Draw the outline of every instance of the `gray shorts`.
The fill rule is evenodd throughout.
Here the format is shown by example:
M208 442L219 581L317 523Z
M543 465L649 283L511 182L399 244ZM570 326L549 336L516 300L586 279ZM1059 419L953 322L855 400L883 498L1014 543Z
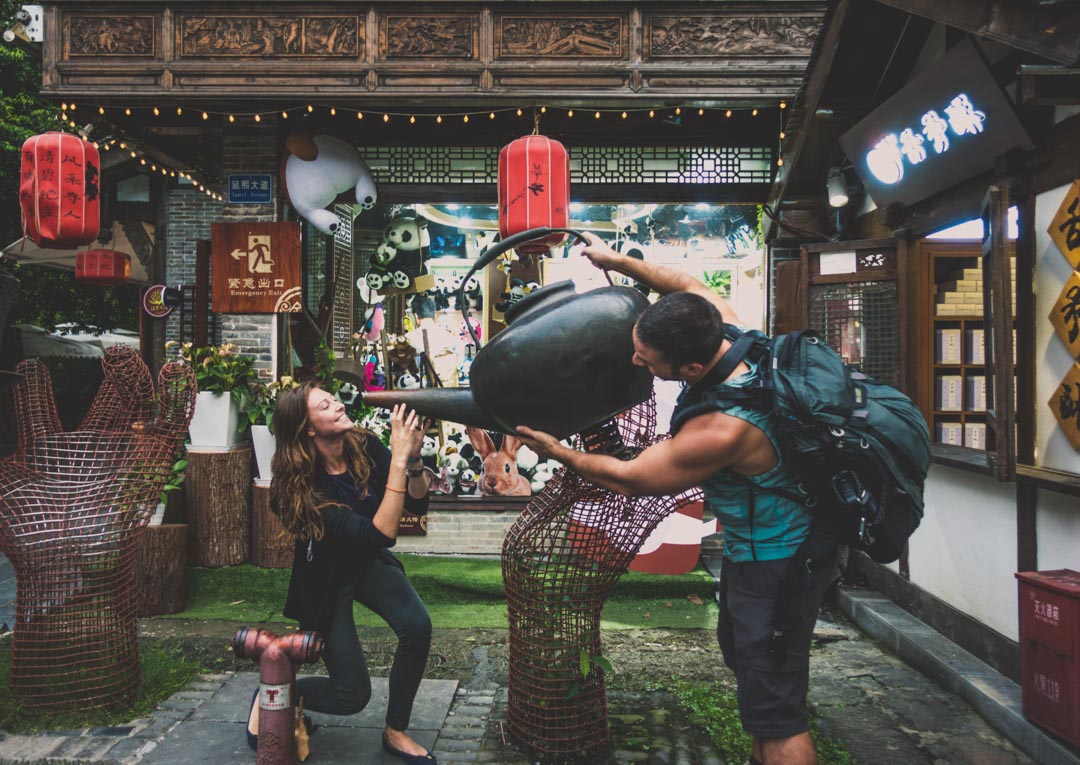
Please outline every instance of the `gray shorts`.
M774 561L723 562L717 635L725 662L736 674L738 702L743 729L753 737L774 739L790 737L808 731L808 717L806 704L810 645L817 616L824 593L836 576L837 551L834 550L808 582L802 597L796 600L790 610L789 627L782 640L772 641L780 582L789 565L789 559Z

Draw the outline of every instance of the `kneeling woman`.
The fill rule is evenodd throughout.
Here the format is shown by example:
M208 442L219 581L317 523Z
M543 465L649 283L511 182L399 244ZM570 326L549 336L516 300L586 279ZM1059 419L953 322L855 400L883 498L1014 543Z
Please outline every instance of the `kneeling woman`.
M389 450L372 434L355 428L344 408L331 394L311 382L281 395L273 417L277 443L272 465L271 507L296 540L291 578L284 614L299 621L301 630L317 630L325 639L324 657L329 677L305 677L295 683L306 710L338 715L358 714L368 704L371 694L370 678L353 619L354 599L383 618L397 634L398 645L389 676L389 697L382 748L411 765L432 765L436 759L405 733L428 656L431 636L430 618L399 563L386 549L395 543L401 513L426 514L429 489L419 456L424 432L417 415L399 404L392 412ZM248 727L250 744L257 746L257 710L254 700Z

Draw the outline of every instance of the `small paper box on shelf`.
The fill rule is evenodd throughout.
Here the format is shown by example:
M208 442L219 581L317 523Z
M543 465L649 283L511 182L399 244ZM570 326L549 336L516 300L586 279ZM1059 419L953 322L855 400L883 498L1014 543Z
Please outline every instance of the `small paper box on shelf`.
M943 292L938 294L938 304L951 304L956 305L968 302L966 295L972 293L947 292Z
M960 423L956 422L938 422L935 426L935 439L938 443L960 446L962 445L962 427Z
M940 292L974 292L981 291L982 287L981 281L972 279L956 279L937 286Z
M938 375L936 379L935 394L936 404L935 408L939 411L962 411L962 377L958 375Z
M986 377L983 375L969 375L966 380L965 400L967 405L967 410L972 411L981 412L986 410Z
M941 364L961 364L961 331L958 327L954 329L936 329L935 334L935 362Z
M975 449L986 450L986 425L983 423L964 423L964 446Z
M959 306L950 304L938 304L935 308L937 315L942 316L948 316L959 315L958 310Z
M972 328L966 330L965 343L965 356L964 363L973 364L985 364L984 330L980 328Z

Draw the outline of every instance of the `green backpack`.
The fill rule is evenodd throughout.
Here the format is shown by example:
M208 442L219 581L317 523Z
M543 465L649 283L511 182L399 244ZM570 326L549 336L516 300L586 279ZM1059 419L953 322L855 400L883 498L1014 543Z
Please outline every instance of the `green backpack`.
M728 325L726 337L734 343L718 364L714 379L725 380L743 359L756 363L761 371L756 382L748 387L713 386L681 409L672 424L673 433L688 419L706 411L723 410L733 403L774 412L784 457L794 461L803 482L790 493L751 485L750 489L782 494L807 506L835 532L841 542L866 551L874 561L886 563L897 560L923 516L923 487L930 463L930 441L925 419L911 400L897 389L876 381L849 365L813 331L804 330L771 338L757 331L743 331Z

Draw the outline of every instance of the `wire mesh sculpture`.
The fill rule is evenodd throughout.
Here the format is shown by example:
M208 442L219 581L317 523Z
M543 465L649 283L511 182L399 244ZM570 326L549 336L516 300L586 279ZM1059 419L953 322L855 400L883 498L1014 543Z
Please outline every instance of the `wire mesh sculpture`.
M0 462L0 547L14 566L17 590L15 622L11 654L10 687L24 706L37 709L118 708L131 704L139 687L134 566L139 533L146 526L185 437L198 389L192 369L177 363L166 364L159 375L156 397L151 373L132 349L108 348L102 361L104 380L77 431L62 432L48 368L38 359L23 360L16 369L26 377L13 391L17 423L17 450Z
M591 658L601 655L600 618L603 604L645 540L662 520L678 507L701 498L695 488L674 496L628 497L597 486L564 468L534 498L508 532L502 550L502 569L509 610L509 687L508 722L513 739L535 754L600 761L610 750L603 668ZM651 399L617 416L613 421L580 437L583 448L629 458L657 441L655 399Z

